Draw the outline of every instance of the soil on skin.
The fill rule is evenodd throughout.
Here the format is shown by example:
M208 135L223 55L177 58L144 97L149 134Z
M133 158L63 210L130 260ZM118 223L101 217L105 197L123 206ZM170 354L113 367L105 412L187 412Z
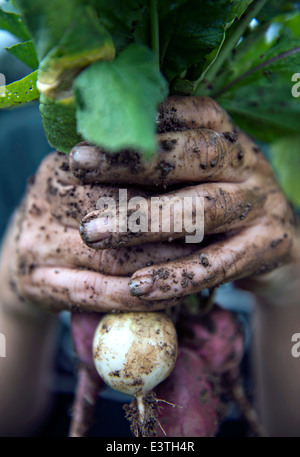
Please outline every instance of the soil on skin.
M157 129L158 133L164 133L172 131L178 131L178 132L186 130L186 126L183 120L177 117L177 109L174 107L166 107L162 104L160 107L159 112L159 122L158 127Z
M158 418L157 409L157 401L156 396L154 392L150 392L143 397L144 404L145 410L145 416L143 422L141 423L137 406L137 401L135 397L130 404L126 404L122 407L125 411L125 417L129 420L130 424L130 428L133 434L137 437L149 437L156 436L156 426Z

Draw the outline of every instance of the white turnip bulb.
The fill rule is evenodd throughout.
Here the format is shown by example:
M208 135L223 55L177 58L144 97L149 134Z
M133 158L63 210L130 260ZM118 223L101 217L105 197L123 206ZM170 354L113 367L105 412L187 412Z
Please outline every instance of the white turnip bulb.
M144 398L160 383L169 376L175 365L178 347L176 330L171 320L164 313L156 312L131 312L116 314L106 314L100 322L95 332L93 343L93 356L96 369L104 382L114 389L126 394L136 397L139 417L139 423L144 424L146 415Z

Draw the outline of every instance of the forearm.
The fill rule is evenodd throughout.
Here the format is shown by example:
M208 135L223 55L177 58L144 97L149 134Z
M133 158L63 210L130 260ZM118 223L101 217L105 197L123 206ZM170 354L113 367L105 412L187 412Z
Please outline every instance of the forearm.
M291 349L293 344L291 340L292 334L300 332L300 308L287 305L285 309L270 306L259 303L255 312L253 330L253 366L255 382L255 391L258 409L263 423L269 435L274 436L299 436L300 424L300 402L299 393L300 371L300 359L292 356Z
M6 344L6 357L0 359L1 368L0 375L0 436L22 436L34 431L39 421L43 418L50 401L50 388L49 390L52 357L53 353L53 331L52 320L43 323L26 320L14 319L1 311L0 316L0 331L5 336Z
M275 271L269 277L262 280L256 290L256 298L257 304L254 315L253 324L253 364L257 404L262 420L267 431L272 436L299 436L300 424L300 400L299 393L300 371L300 358L293 357L291 350L293 345L292 336L296 333L300 333L300 249L299 236L297 236L293 248L294 258L292 263Z
M4 336L6 345L6 357L0 357L0 436L16 436L25 435L33 431L45 413L50 400L49 377L51 370L55 345L55 317L29 305L19 297L12 283L9 266L12 259L12 250L15 234L14 222L8 230L2 245L0 261L0 333Z

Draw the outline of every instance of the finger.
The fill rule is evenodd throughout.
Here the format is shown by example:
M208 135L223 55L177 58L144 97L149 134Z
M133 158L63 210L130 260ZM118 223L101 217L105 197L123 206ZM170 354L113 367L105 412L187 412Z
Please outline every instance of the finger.
M51 192L51 184L53 179L58 182L63 184L72 186L77 184L80 182L74 176L70 169L69 164L69 156L66 154L58 152L54 152L49 154L44 158L39 167L34 179L35 183L39 189L47 190L47 193Z
M51 183L52 191L46 195L50 207L47 212L51 212L52 219L63 226L76 228L78 231L81 221L85 215L95 210L99 207L98 205L99 199L111 199L117 204L119 197L119 189L108 185L95 186L94 184L89 184L73 186L66 186L52 179ZM128 199L138 195L143 197L147 195L145 191L134 189L125 189ZM35 196L33 199L34 204L37 202Z
M180 297L251 275L265 273L272 270L282 263L286 261L289 255L291 243L291 235L280 228L271 230L266 223L246 229L229 239L211 245L186 258L169 263L163 263L153 268L144 269L135 273L129 284L132 295L151 300L163 300L173 297Z
M218 133L233 132L237 130L227 113L212 99L208 97L204 97L192 96L188 97L184 96L170 96L159 106L158 127L159 132L181 131L185 129L204 128L215 130Z
M152 311L172 306L178 302L173 299L159 302L138 300L140 299L131 296L128 287L128 278L105 275L91 271L84 271L65 268L37 267L23 280L22 287L22 295L32 302L54 311L66 310L71 311L113 312L122 311Z
M101 273L122 276L127 276L132 274L138 269L168 260L172 260L192 253L195 249L192 245L169 244L157 243L132 247L127 247L110 250L104 250L96 251L87 247L80 237L79 231L75 229L58 226L49 226L46 231L43 226L33 230L24 230L19 241L20 263L22 266L22 271L30 270L37 265L71 268L82 268L94 270Z
M90 185L70 186L66 186L53 179L51 184L52 188L51 192L47 194L47 199L50 205L51 216L60 224L67 227L72 227L78 229L82 218L89 212L94 211L97 207L97 203L100 197L111 197L116 201L118 197L118 190L108 186L102 185L101 188Z
M35 176L30 179L28 190L26 197L26 204L27 210L33 220L37 220L50 212L55 220L61 220L67 225L78 227L80 220L86 213L81 202L81 196L83 191L78 181L69 170L67 154L57 153L51 153L42 162ZM94 200L89 200L89 189L86 188L84 194L84 203L89 202L89 207L92 211L96 206L96 194Z
M209 235L239 228L261 216L263 209L263 204L266 199L266 189L262 190L249 188L242 185L227 183L221 184L209 183L177 190L158 197L128 201L127 206L121 205L111 208L109 217L108 210L97 210L87 215L82 221L80 230L83 241L90 247L97 249L103 249L125 245L130 246L138 244L160 241L171 241L175 239L190 236L193 232L198 237L193 240L188 238L188 243L199 243L201 234ZM141 225L135 224L137 214L141 214L140 219ZM126 216L125 223L120 214ZM159 204L164 208L160 212ZM136 210L139 204L140 209Z
M73 148L70 155L70 167L76 177L80 178L82 182L90 182L104 183L108 180L113 183L133 183L143 186L163 186L186 182L218 181L237 182L242 182L250 175L257 162L257 156L251 149L243 150L238 140L238 136L233 134L223 134L204 128L203 129L164 133L159 135L158 146L159 150L150 161L145 162L140 154L126 151L111 155L97 147L88 145L84 143L80 143Z

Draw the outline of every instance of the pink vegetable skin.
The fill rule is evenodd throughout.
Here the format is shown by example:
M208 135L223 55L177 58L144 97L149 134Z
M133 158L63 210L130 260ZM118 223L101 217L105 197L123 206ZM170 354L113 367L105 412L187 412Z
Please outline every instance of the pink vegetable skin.
M204 363L195 352L190 349L181 347L179 350L177 361L174 369L170 376L154 390L158 398L180 406L182 408L172 406L161 402L158 403L159 411L159 415L158 419L164 431L168 437L211 437L215 435L219 427L219 424L224 412L224 407L220 398L221 390L218 377L212 375L208 372ZM164 434L157 424L157 436L164 436Z
M97 313L72 313L71 318L71 332L73 344L76 353L78 357L82 364L86 365L92 373L94 373L95 377L100 378L94 366L92 348L94 334L98 324L103 316L103 314Z
M197 317L187 318L184 324L187 329L187 333L183 337L180 344L194 350L205 363L208 370L213 373L222 374L239 366L243 356L244 350L244 334L240 322L235 314L216 305L205 317Z
M81 437L86 436L90 427L93 417L95 407L100 389L103 383L96 370L93 362L92 345L94 334L97 326L103 314L94 313L90 314L80 313L73 313L71 317L71 331L74 348L77 355L80 361L76 391L72 411L72 417L69 435L71 437Z

